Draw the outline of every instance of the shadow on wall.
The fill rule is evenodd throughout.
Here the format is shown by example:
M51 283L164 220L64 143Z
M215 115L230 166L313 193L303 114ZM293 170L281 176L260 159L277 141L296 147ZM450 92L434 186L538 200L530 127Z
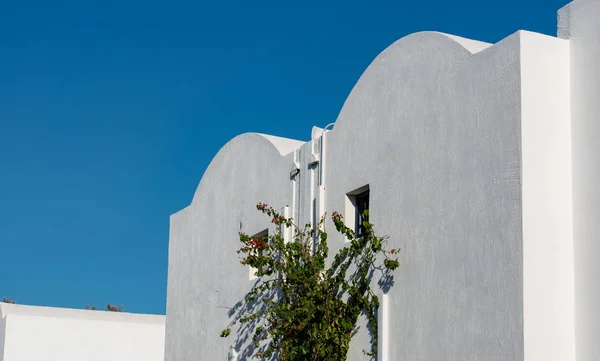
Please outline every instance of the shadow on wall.
M274 290L268 290L258 293L256 300L245 305L244 300L238 301L235 306L228 311L228 315L230 319L230 324L234 324L239 323L240 325L235 333L236 337L234 342L229 351L228 358L229 361L248 361L252 359L254 354L258 351L265 352L269 344L263 344L257 350L252 341L256 330L261 318L255 318L244 323L240 323L240 319L247 314L252 314L266 310L266 305L262 300L268 300L275 301L279 294ZM251 288L250 292L259 287L262 283L259 278ZM278 361L279 359L276 352L266 361Z
M257 348L253 342L256 330L260 322L260 318L256 318L240 324L240 319L246 315L254 314L258 312L266 311L266 305L263 300L277 301L279 294L276 290L267 290L259 293L255 301L249 303L245 306L244 300L239 301L227 312L230 319L230 325L239 324L239 328L235 332L236 336L233 343L230 347L228 355L228 361L248 361L253 359L253 355L258 351L265 352L268 347L268 343L264 343ZM395 283L393 274L384 267L379 266L372 269L369 274L368 279L371 285L376 271L380 276L377 284L383 293L387 293ZM368 324L367 327L370 337L370 342L374 342L375 333ZM263 282L258 278L248 293L258 288ZM280 361L276 352L266 361ZM358 279L358 273L355 271L351 274L350 279ZM352 338L359 332L360 327L356 327L352 333ZM338 296L342 298L346 297L345 292L340 292Z

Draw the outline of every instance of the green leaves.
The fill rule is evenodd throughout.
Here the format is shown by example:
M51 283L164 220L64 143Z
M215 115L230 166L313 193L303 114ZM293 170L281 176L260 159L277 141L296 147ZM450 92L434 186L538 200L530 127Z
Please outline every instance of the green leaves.
M281 361L336 361L345 360L358 318L362 312L366 312L371 332L371 349L364 354L375 357L377 347L377 320L375 315L380 302L371 289L370 285L378 259L383 258L383 265L391 272L400 266L398 260L389 258L388 254L396 254L396 249L385 251L386 238L376 237L373 230L373 224L365 220L363 224L363 236L357 237L354 231L345 225L343 216L335 211L331 218L337 231L350 241L350 245L341 249L333 258L330 266L326 267L329 251L327 242L328 236L324 230L325 218L321 219L314 228L310 223L301 228L295 225L292 219L284 217L267 204L259 203L256 208L271 219L277 230L274 235L253 238L241 232L239 236L242 246L237 252L242 255L241 264L256 268L259 282L245 297L244 307L239 312L237 320L254 330L252 341L255 357L265 359L277 352ZM287 228L292 228L293 239L289 242L284 242L283 231ZM231 328L221 331L221 338L231 335ZM367 210L364 217L368 217Z
M399 263L397 260L386 259L385 261L384 259L384 265L387 269L392 271L398 268L400 264Z

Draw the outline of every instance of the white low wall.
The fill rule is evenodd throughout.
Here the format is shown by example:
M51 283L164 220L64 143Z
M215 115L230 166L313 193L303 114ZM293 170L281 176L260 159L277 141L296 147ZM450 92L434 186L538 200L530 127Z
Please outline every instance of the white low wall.
M165 317L157 315L146 315L100 311L79 310L6 304L0 304L0 361L152 361L162 361L164 357L164 343Z

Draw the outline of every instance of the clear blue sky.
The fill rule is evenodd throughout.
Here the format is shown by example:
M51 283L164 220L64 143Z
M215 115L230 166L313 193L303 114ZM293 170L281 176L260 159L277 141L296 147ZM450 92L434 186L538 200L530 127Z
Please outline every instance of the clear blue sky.
M242 1L238 3L225 1L61 1L21 0L4 2L0 8L0 267L0 294L25 304L83 308L87 303L102 306L109 302L123 304L128 312L165 313L169 216L188 205L207 165L222 145L240 133L253 131L306 140L313 125L323 126L334 121L347 95L363 71L380 51L409 32L436 30L494 43L520 29L556 35L556 12L567 0L445 1Z

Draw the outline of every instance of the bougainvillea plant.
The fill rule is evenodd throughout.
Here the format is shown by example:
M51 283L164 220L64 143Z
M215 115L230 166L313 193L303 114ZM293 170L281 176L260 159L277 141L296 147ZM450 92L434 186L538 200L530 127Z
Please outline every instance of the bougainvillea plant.
M255 238L240 232L241 248L236 252L243 255L242 264L256 268L257 284L247 294L238 313L240 323L252 325L252 348L250 353L259 358L267 359L277 355L280 361L341 361L346 359L351 339L361 313L367 314L371 343L370 351L363 350L364 354L372 358L377 354L377 325L376 312L379 306L379 299L370 286L375 271L379 270L389 278L389 272L399 267L399 262L394 255L398 253L397 249L386 250L387 237L377 237L373 231L373 224L368 222L368 210L363 216L363 229L361 237L345 225L342 214L333 213L332 218L335 227L349 242L336 254L328 265L328 253L327 234L324 230L324 218L315 226L308 224L303 228L296 226L291 218L284 217L267 204L259 203L256 208L269 217L276 226L276 234ZM284 238L285 228L292 228L292 238L288 243ZM229 337L234 321L221 333L221 337Z

